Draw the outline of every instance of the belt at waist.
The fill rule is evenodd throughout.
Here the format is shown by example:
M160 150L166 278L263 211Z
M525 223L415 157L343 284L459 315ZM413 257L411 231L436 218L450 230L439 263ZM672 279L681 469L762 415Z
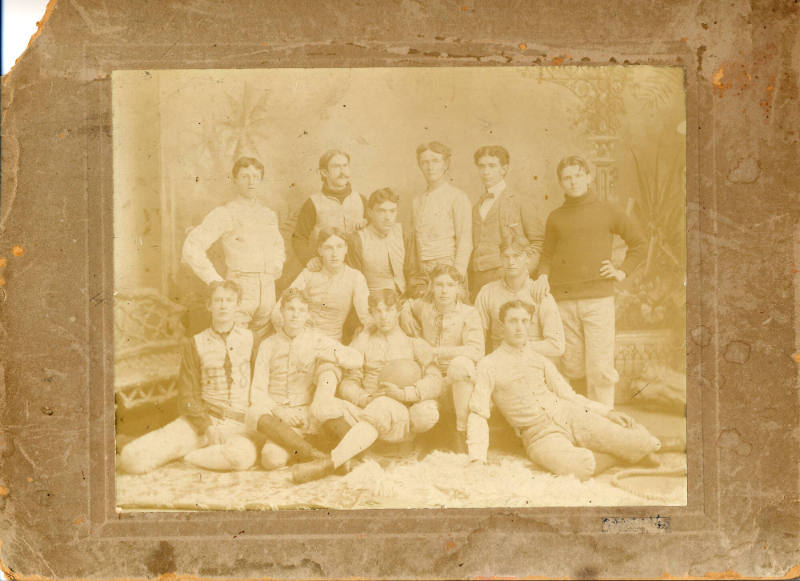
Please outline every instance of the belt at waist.
M214 406L208 406L208 414L219 419L230 419L244 424L246 417L246 412L233 410L229 408L225 408Z

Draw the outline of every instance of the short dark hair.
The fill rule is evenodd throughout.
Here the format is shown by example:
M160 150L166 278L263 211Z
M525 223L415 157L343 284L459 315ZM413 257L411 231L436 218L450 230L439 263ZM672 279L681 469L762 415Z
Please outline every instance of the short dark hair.
M502 240L499 246L499 250L501 254L510 249L522 254L530 256L531 254L531 250L528 245L522 243L519 239L515 238L507 239Z
M446 264L438 264L433 267L428 276L431 283L432 284L435 279L443 275L447 275L457 283L460 285L464 283L464 278L457 268L452 265Z
M336 227L327 227L322 229L317 233L316 244L316 248L318 251L322 244L330 238L334 236L341 238L347 245L347 238L344 232L340 228Z
M393 289L378 289L371 291L368 297L368 306L370 310L376 307L382 303L388 307L398 306L400 301L398 293Z
M474 162L476 165L481 157L490 156L498 158L501 165L508 165L510 162L510 155L508 151L505 147L498 145L486 145L488 146L483 146L477 149L474 154Z
M281 310L294 300L298 300L310 307L311 302L306 293L302 290L293 287L289 287L283 291L280 298Z
M371 209L375 206L385 202L391 202L399 205L399 197L390 187L386 187L374 191L371 193L367 202L367 209Z
M556 171L557 177L560 182L561 178L561 174L566 167L575 166L581 167L588 174L592 174L588 162L584 158L574 155L563 158L558 164Z
M499 312L499 320L504 323L508 311L512 309L521 308L525 310L528 314L532 316L534 311L533 307L529 304L522 301L518 299L514 299L505 303L500 307Z
M236 179L240 170L247 167L255 167L260 173L263 179L265 169L263 164L257 159L253 157L240 157L235 162L232 169L232 177Z
M240 302L242 297L242 291L240 286L236 282L229 280L220 280L218 281L212 281L208 287L208 300L209 304L216 291L220 288L224 288L235 292L237 296L237 301Z
M445 161L449 161L452 153L450 148L438 141L433 141L425 143L419 145L416 150L416 156L418 161L422 153L429 150L441 155L444 157Z
M323 153L319 160L319 170L327 170L329 164L332 158L337 155L341 155L345 157L350 163L350 155L346 152L340 149L334 149L336 148L327 150Z

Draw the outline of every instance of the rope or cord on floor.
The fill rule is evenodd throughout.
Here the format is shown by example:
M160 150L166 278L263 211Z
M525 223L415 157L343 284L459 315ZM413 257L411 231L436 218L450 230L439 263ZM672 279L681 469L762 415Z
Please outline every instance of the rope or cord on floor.
M678 477L687 475L687 471L685 467L677 468L670 468L658 467L656 468L629 468L621 471L614 475L610 481L611 484L629 493L651 500L658 502L667 502L671 500L668 496L644 492L621 481L624 479L635 477L656 477L660 476L667 477L671 476Z

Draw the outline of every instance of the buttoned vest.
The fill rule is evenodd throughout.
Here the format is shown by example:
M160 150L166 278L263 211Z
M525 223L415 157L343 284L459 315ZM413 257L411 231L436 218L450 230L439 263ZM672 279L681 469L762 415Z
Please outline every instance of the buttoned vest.
M485 220L480 219L480 203L473 205L473 241L472 270L477 271L487 271L501 266L500 249L501 243L517 238L527 247L527 240L522 229L520 209L513 195L506 191L502 192L487 214Z
M341 203L337 200L320 192L313 194L310 198L315 207L316 215L316 224L312 233L312 241L315 247L319 231L325 228L336 227L342 230L345 234L355 232L357 223L364 218L364 208L361 196L353 190Z
M363 229L358 232L362 247L362 255L365 277L370 290L386 288L391 289L396 289L402 294L405 290L406 284L404 274L405 251L402 228L401 224L395 223L385 239L382 239L368 227ZM392 272L381 272L380 265L385 264L384 250L388 251L389 266ZM375 242L386 242L382 244Z
M235 326L225 339L210 328L194 336L195 345L201 364L201 395L203 400L212 405L232 408L243 411L249 405L251 357L253 345L253 334L248 330ZM225 368L226 350L230 359L230 383Z

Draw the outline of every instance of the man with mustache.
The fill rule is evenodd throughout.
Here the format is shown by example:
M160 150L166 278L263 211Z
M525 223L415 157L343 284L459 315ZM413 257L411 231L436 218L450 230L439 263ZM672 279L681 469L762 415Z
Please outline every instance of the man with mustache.
M319 160L319 170L322 181L321 191L314 194L301 207L293 237L293 246L296 255L304 267L317 253L316 235L321 230L335 227L347 235L363 228L366 224L364 217L364 203L361 195L352 189L350 178L350 154L338 149L332 149L325 152Z

